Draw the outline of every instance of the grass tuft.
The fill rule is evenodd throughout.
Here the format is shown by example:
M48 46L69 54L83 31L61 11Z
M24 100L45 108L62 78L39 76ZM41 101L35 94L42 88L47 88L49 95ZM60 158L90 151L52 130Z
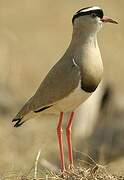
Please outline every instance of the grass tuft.
M34 175L35 174L31 173L35 171L31 171L30 174L26 175L25 176L20 174L14 173L10 174L10 172L7 176L7 174L0 179L5 180L124 180L124 177L122 176L111 175L104 166L98 165L95 166L91 168L85 168L81 166L78 166L72 169L69 169L67 170L63 173L59 172L57 173L50 171L46 169L39 169L37 173L37 179L34 179Z

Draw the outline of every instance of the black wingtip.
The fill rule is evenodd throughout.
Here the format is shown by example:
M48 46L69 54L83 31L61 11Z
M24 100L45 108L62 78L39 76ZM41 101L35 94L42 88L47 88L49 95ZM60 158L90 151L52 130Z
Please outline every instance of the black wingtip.
M15 126L16 128L21 126L24 122L25 121L20 121L23 119L21 118L16 118L11 121L13 122L17 122L14 124L14 128Z

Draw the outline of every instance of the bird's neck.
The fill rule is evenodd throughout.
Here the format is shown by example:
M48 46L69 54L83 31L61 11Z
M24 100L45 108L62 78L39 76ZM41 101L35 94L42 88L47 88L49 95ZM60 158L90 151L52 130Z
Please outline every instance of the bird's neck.
M101 79L103 70L103 66L101 56L98 45L97 44L97 31L91 31L84 29L74 29L71 43L69 47L69 51L68 55L72 54L71 55L71 58L67 58L70 59L74 59L76 64L80 67L81 76L83 77L82 81L82 89L87 91L88 92L92 92L95 90L99 83Z
M70 43L71 48L74 48L84 46L84 45L93 47L96 46L97 46L97 31L93 29L92 28L92 32L89 28L88 30L87 27L80 27L82 28L78 27L74 27L72 35L71 45Z

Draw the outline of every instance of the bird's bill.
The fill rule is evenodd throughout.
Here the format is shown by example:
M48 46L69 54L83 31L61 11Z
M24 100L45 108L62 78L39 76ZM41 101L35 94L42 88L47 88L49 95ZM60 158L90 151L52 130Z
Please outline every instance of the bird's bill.
M104 17L100 20L104 23L111 23L118 24L118 22L106 16L102 16Z

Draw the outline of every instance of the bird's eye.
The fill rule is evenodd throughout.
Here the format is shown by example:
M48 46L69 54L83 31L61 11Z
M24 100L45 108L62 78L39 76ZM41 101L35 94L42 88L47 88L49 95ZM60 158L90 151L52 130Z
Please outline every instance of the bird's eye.
M91 16L93 18L95 18L97 16L96 13L91 13L90 17Z

